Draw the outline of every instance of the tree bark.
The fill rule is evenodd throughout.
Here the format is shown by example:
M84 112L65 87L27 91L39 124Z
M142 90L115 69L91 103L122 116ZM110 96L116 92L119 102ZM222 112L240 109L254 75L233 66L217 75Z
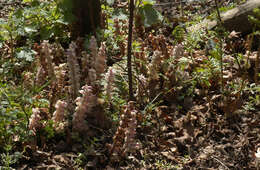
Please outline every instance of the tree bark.
M100 27L101 19L101 5L100 0L72 0L73 6L73 15L75 16L75 20L72 26L73 37L84 36L87 34L92 33L94 33L94 36L97 28Z
M127 52L128 50L127 63L128 71L128 75L129 83L128 81L129 87L129 100L132 101L134 100L133 91L133 87L132 83L133 85L132 78L132 63L131 59L132 55L132 36L133 28L134 12L134 0L130 0L129 9L130 13L129 20L128 39L128 47Z

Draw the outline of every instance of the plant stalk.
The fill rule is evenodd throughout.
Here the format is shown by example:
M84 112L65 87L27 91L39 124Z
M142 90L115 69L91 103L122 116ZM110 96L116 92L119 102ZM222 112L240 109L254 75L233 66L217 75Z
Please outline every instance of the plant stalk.
M220 15L219 8L217 0L215 0L216 9L217 13L218 19L222 27L222 20Z
M255 74L254 77L256 86L257 85L260 83L258 83L259 73L259 67L258 69L259 65L260 51L260 45L258 48L257 59L256 57L255 68Z
M134 17L134 0L130 0L129 9L130 13L129 22L128 39L128 47L127 52L128 50L127 62L128 72L129 94L129 100L132 101L134 100L133 92L133 88L132 73L132 42L133 23Z
M224 86L223 71L224 71L223 64L223 57L222 44L223 46L222 42L222 38L220 37L221 38L220 41L220 49L219 49L221 54L219 55L221 55L220 58L221 76L221 90L223 94L224 91ZM220 15L219 8L217 0L215 0L215 4L218 18L218 22L219 22L221 28L223 28L222 20Z

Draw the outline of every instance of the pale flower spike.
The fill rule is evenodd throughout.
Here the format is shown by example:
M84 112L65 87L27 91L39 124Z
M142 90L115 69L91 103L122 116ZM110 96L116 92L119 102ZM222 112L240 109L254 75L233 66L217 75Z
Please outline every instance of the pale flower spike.
M77 106L74 113L72 122L73 128L73 130L80 132L84 132L88 130L88 127L86 123L85 124L85 119L90 112L91 112L93 107L95 106L97 98L96 96L92 94L92 87L87 85L86 85L81 88L83 89L79 91L82 95L82 97L78 97L76 100L76 104Z
M114 78L115 74L113 68L111 67L109 67L108 72L106 74L106 79L107 83L106 90L106 94L108 98L108 101L111 102L111 98L112 94L111 94L113 90L113 86Z
M67 55L67 60L69 68L69 76L71 87L71 91L73 101L77 96L78 92L78 91L80 87L80 80L79 67L76 54L76 46L75 42L72 42L70 45L70 47L66 53Z
M32 114L29 120L29 128L31 131L32 129L35 134L36 132L36 130L41 127L41 123L40 120L41 122L40 109L38 108L33 108L32 110Z
M58 100L55 106L56 110L53 115L53 116L52 120L56 123L63 121L65 116L65 110L67 106L67 103L63 101L59 100Z

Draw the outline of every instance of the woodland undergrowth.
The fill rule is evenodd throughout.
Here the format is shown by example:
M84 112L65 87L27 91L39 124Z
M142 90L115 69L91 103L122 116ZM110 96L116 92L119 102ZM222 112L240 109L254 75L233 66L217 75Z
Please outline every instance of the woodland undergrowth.
M6 19L1 19L0 32L0 146L1 159L0 164L4 168L33 167L38 167L40 163L38 158L46 159L54 154L65 153L75 153L71 157L72 163L64 158L66 163L57 165L64 168L70 167L75 169L91 167L100 168L137 167L174 169L192 167L192 161L186 161L195 154L189 146L199 147L195 141L201 141L201 135L206 142L208 135L216 128L227 125L222 121L232 124L237 118L239 114L246 114L259 113L260 104L259 67L259 17L259 10L251 19L255 26L255 30L252 34L245 36L233 31L202 29L196 32L186 30L186 26L193 25L196 18L191 18L185 23L181 23L186 16L181 16L179 25L172 27L170 21L162 16L153 6L153 1L136 1L134 20L132 50L133 101L128 100L127 48L128 16L127 3L121 2L104 2L102 6L103 29L98 30L96 36L90 35L73 40L70 39L70 28L58 7L58 1L39 1L23 0L23 8L13 10ZM156 159L156 155L150 156L155 148L168 159ZM172 128L172 133L167 132L175 142L163 141L168 128ZM200 158L201 166L214 166ZM201 108L202 115L193 113L195 108ZM208 121L218 121L223 123L206 125ZM252 167L253 158L250 156L248 167ZM229 167L242 167L247 165L234 164ZM171 146L171 154L164 151ZM194 164L199 164L197 159Z

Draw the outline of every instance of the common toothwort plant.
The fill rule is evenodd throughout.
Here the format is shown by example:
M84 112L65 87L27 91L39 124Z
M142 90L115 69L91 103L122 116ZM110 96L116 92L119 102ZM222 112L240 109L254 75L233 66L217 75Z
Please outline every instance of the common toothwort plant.
M113 89L113 84L115 75L114 71L112 67L111 66L108 70L108 72L106 74L106 78L105 78L107 82L105 89L106 89L106 93L108 100L108 102L111 102L111 97Z
M154 55L153 55L151 63L149 65L149 71L150 79L153 80L158 80L159 78L158 71L161 65L162 61L162 53L159 51L154 51Z
M105 72L106 66L106 47L104 43L101 43L101 47L98 49L97 43L95 38L93 35L90 40L89 49L91 51L90 55L85 54L83 55L84 59L81 60L83 61L82 64L84 66L88 66L90 67L86 70L84 67L82 68L89 72L88 73L88 74L86 83L94 87L98 84L97 83L96 81L101 79L102 78L102 74Z
M32 110L32 114L29 120L29 129L33 131L34 135L35 135L38 128L39 130L42 126L42 123L40 122L42 119L41 115L40 114L40 109L38 108L33 108Z
M52 61L51 51L50 46L48 42L49 41L43 41L38 47L37 45L38 53L37 57L38 59L38 65L39 65L36 76L36 84L40 86L46 81L46 77L50 78L48 79L55 78L54 71L54 67Z
M86 85L81 88L83 89L79 91L82 95L82 97L78 97L76 100L76 107L72 122L73 130L79 132L86 132L89 128L85 121L85 120L87 116L92 110L95 105L96 105L97 101L97 96L92 94L92 87L87 85Z
M97 74L97 78L99 79L101 78L101 74L105 72L106 64L106 47L104 43L102 43L97 56L95 64L95 69Z
M53 115L52 119L54 123L54 127L55 127L57 131L64 129L64 122L63 124L66 114L67 102L59 100L57 101L55 106L56 110L53 114Z
M112 155L112 159L113 159L119 156L124 157L126 157L129 153L134 152L136 151L139 146L139 145L135 139L137 124L136 115L138 111L134 108L134 102L130 101L124 108L120 117L120 120L119 125L115 134L113 138L113 142L112 146L110 145L109 144L110 150L110 154Z
M70 85L71 83L70 91L72 99L73 100L78 96L78 92L80 88L80 71L77 59L76 52L76 43L74 42L72 42L69 47L69 48L66 53L67 55L67 61L69 69L69 75Z

